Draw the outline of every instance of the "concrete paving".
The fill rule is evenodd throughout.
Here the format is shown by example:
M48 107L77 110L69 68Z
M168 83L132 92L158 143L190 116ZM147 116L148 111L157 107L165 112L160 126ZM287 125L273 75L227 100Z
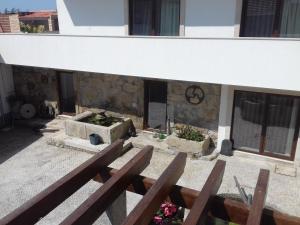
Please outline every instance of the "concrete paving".
M92 156L92 154L49 145L46 142L53 133L44 133L43 136L38 133L34 133L31 129L19 128L8 132L0 132L0 175L1 179L0 184L0 218L4 216L25 202L51 184L85 161ZM248 193L253 193L256 183L260 168L270 169L271 173L267 202L268 205L281 211L293 215L300 216L300 176L292 177L282 175L274 173L275 165L268 162L236 156L232 157L228 157L220 156L219 158L227 161L226 170L219 194L226 193L237 193L233 177L235 175L238 177L239 181L245 188ZM39 224L58 224L78 206L82 202L101 185L93 181L90 181L62 204L39 222ZM178 183L181 185L200 190L214 165L216 161L208 161L188 159L185 171ZM175 156L159 152L154 152L150 166L146 168L142 174L153 178L157 178ZM134 148L128 152L117 160L111 165L115 168L119 168L132 158L140 149ZM127 203L128 213L136 205L140 198L138 195L127 193ZM104 213L95 224L110 224L107 216Z

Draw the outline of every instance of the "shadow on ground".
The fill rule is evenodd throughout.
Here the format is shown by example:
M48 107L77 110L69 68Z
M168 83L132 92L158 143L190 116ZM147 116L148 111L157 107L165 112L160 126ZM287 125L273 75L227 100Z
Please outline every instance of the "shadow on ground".
M36 132L31 128L21 127L16 128L18 129L13 129L6 131L0 131L0 164L1 164L7 160L33 143L37 140L42 137L42 134Z

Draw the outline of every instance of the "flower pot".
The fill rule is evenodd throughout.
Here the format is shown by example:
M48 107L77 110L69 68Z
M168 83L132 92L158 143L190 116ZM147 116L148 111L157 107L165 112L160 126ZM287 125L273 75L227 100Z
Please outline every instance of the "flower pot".
M97 134L93 134L95 133L89 135L90 143L93 145L99 145L101 142L101 137Z

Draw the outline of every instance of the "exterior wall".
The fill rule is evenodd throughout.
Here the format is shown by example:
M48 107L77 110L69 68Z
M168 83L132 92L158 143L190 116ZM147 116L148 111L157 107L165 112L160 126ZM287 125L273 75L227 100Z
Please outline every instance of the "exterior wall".
M16 92L16 96L25 102L33 104L37 108L42 102L46 101L52 105L56 111L56 114L58 114L58 105L59 99L58 88L58 84L55 70L47 69L35 68L31 67L13 66L13 75Z
M104 0L90 0L86 1L78 0L57 0L57 7L59 19L60 34L92 35L123 36L126 34L125 13L125 4L126 0L112 0L108 1Z
M221 151L221 145L223 140L226 139L230 139L231 128L232 120L232 114L234 95L234 90L241 90L259 92L263 92L277 94L283 94L296 96L300 96L300 92L282 90L266 89L246 87L234 86L222 85L221 93L220 112L219 119L218 136L218 140L217 149ZM299 134L298 142L296 150L295 160L296 164L300 166L300 136Z
M57 0L57 6L59 15L60 27L60 33L65 34L110 36L126 36L128 33L128 0L112 0L108 1L102 0L90 0L86 1L76 0ZM237 21L236 19L241 13L241 8L239 4L240 0L229 0L225 1L213 0L180 0L183 2L181 12L183 16L181 23L181 35L184 35L188 37L232 37L235 35L236 23L240 23L239 16Z
M220 97L221 87L222 86L218 85L199 83L183 82L173 81L168 81L168 115L172 122L177 123L181 123L203 128L208 128L206 129L217 131L218 127L218 122L220 102ZM192 85L197 85L203 89L205 96L203 102L197 105L193 105L186 100L185 93L186 89Z
M144 95L143 84L143 80L135 77L124 77L113 75L98 74L88 73L76 72L75 79L75 87L77 95L77 112L81 112L87 109L91 110L102 109L119 114L125 115L133 120L136 127L141 129L143 126Z
M212 39L206 38L134 37L100 37L59 35L53 34L49 35L0 34L0 45L1 53L0 62L10 64L78 71L85 71L106 74L115 74L129 76L138 76L150 78L220 84L300 91L299 61L300 55L300 39L276 39L216 38Z
M15 15L10 15L9 20L10 18L10 32L12 33L16 33L20 32L20 26L19 17L16 13Z
M76 95L76 112L80 113L86 110L96 111L105 110L117 115L122 115L131 118L137 128L142 129L144 120L144 79L137 77L127 77L115 75L100 74L83 72L73 72L74 78L74 87ZM218 119L220 99L221 86L217 85L191 82L167 81L168 85L168 97L167 101L168 111L168 116L173 124L188 124L196 127L203 128L204 132L214 131L209 134L215 136L218 128ZM16 95L25 101L33 104L37 107L43 101L49 101L58 112L58 105L59 99L58 84L55 70L28 67L14 66L14 79L16 90ZM198 85L203 89L205 96L203 102L198 105L193 105L188 102L185 97L185 90L192 85Z
M240 23L240 18L236 17L241 14L240 0L228 0L224 1L216 0L186 0L185 7L185 36L188 37L234 37L235 35L236 24Z
M20 32L20 27L18 14L0 14L0 25L4 33L15 33Z
M10 113L10 109L9 105L7 101L7 97L14 95L14 88L12 75L12 71L11 66L2 64L0 64L0 127L1 127L7 123L8 123L9 113Z
M58 24L58 19L57 15L51 15L53 16L49 17L48 21L49 29L50 32L59 31Z
M144 79L136 77L127 77L112 75L86 73L76 72L76 82L75 86L77 94L78 113L88 109L104 109L117 114L121 114L131 118L137 128L142 129L143 127L144 109ZM168 97L167 101L168 109L168 115L172 123L177 124L187 124L206 129L204 131L213 130L215 135L216 133L218 125L218 120L220 92L221 87L217 85L193 83L173 81L168 81ZM193 105L187 102L185 95L186 88L195 84L200 85L205 93L205 99L200 105Z

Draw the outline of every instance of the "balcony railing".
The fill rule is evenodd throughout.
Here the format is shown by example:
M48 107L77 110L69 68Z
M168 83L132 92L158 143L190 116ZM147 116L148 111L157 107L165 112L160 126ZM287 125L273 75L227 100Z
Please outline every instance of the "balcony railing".
M0 34L0 62L11 64L59 69L124 75L154 78L180 80L236 85L292 90L300 91L300 39L276 39L222 38L193 38L171 37L132 37L76 36L46 34L41 35L17 34Z

